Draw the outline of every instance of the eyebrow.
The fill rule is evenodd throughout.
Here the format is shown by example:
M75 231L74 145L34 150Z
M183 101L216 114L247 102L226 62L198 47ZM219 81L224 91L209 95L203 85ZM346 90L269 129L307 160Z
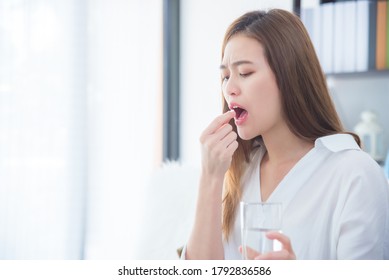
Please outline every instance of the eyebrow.
M236 67L242 64L253 64L253 62L246 60L238 60L240 61L236 61L231 64L234 67ZM222 64L221 63L220 68L222 70L227 68L227 66L223 64Z

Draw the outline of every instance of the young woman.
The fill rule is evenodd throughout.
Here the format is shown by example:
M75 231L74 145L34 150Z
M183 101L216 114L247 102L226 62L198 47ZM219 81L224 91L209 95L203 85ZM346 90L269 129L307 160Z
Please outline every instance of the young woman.
M389 187L381 169L359 146L359 138L355 135L344 131L329 94L324 76L308 34L298 17L286 11L274 9L267 12L257 11L245 14L232 23L226 32L222 49L221 71L224 113L216 118L204 131L200 138L202 146L202 168L195 222L190 238L183 253L183 259L241 259L239 201L262 202L281 202L283 206L283 220L282 233L272 231L266 237L277 240L283 245L281 250L263 254L255 253L252 258L267 259L389 259Z

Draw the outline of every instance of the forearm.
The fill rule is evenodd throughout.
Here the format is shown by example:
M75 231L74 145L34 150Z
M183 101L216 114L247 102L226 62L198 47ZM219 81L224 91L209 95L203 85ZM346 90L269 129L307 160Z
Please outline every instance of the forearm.
M236 115L234 110L225 113L214 119L201 135L200 140L202 148L202 175L201 173L197 207L194 226L186 248L185 259L224 259L224 252L222 238L222 196L224 176L230 165L233 154L238 147L237 136L232 127L228 122Z
M224 259L224 253L222 239L222 192L223 178L215 178L209 177L203 174L200 180L199 192L196 213L194 226L187 246L186 255L186 259Z

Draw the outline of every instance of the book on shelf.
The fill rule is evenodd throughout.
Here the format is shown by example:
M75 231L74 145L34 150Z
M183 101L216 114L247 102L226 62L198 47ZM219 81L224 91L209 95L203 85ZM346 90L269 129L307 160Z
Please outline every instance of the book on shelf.
M377 1L368 1L369 5L368 4L369 8L368 12L369 16L368 21L369 38L368 49L368 69L371 70L375 70L376 68L376 44L377 28L376 30L377 24Z
M333 72L334 42L334 3L326 3L320 6L321 23L321 27L320 34L321 35L320 42L320 51L319 58L321 62L322 66L324 72L329 73Z
M339 0L337 1L322 1L323 4L307 8L301 8L301 18L308 31L314 45L318 57L325 73L341 73L360 72L389 69L389 5L388 0Z
M313 7L311 8L307 8L301 9L301 19L305 26L310 37L316 53L319 57L320 50L321 32L321 16L320 11L318 7Z
M334 33L333 56L333 73L341 73L343 70L343 57L342 53L344 44L344 39L345 26L344 22L346 21L344 14L345 14L345 5L344 7L345 2L335 2L334 5Z
M356 56L357 49L356 45L357 37L357 1L336 1L334 4L334 57L333 55L334 66L333 73L353 72L356 71Z
M356 31L357 29L356 38L356 71L360 72L372 70L376 70L376 48L377 44L376 40L377 12L377 1L362 0L364 1L356 1L357 6L356 15L357 20L356 23Z
M388 3L386 5L386 68L389 68L389 0Z
M356 72L356 33L357 35L356 29L356 25L357 21L356 17L356 13L357 1L346 1L344 3L343 10L344 14L343 16L344 20L343 33L344 40L341 52L342 54L342 67L341 72Z
M357 17L356 26L356 71L360 72L364 71L368 71L369 67L369 1L358 1L356 9L356 19Z
M377 1L377 20L376 33L377 31L376 40L376 68L377 70L381 70L387 68L386 62L387 54L387 45L386 47L387 39L387 0Z

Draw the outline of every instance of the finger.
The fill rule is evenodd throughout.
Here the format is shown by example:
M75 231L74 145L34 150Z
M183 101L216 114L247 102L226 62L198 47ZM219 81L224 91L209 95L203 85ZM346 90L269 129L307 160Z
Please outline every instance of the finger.
M232 156L234 152L235 152L238 147L238 145L239 145L237 141L235 141L230 144L228 146L226 150L226 154L230 155L231 156Z
M213 135L215 135L215 136L217 140L221 140L231 133L233 129L233 127L228 123L226 124L225 124L217 130L215 131Z
M237 134L233 131L225 135L224 139L218 141L214 139L213 138L214 143L212 143L208 142L208 147L212 147L213 150L215 154L220 155L222 159L225 159L231 157L234 151L236 150L238 142L236 141L237 137Z
M217 117L210 123L208 127L204 130L203 135L208 135L212 134L216 131L222 126L227 123L233 118L235 117L235 111L233 110L229 111L227 111L227 112Z
M240 246L239 249L240 253L242 254L245 259L252 260L256 259L256 257L258 257L259 254L260 256L259 252L256 251L250 247L245 247L246 249L246 257L244 254L243 250L243 246Z
M284 249L290 252L293 252L290 240L287 236L279 232L273 231L269 232L266 235L267 238L273 240L278 240L281 244L283 249Z
M232 131L230 132L222 139L221 139L220 143L222 147L227 147L237 139L237 135L236 132Z
M232 126L229 124L225 124L214 133L210 135L203 135L200 139L201 144L208 149L215 149L213 148L219 149L222 151L224 151L228 145L234 141L234 137L235 131L231 136L232 130Z
M296 256L293 250L290 239L285 235L279 232L278 232L272 231L274 232L268 232L266 235L267 238L272 240L276 240L281 243L282 249L283 250L278 251L270 252L270 254L272 253L276 254L274 256L270 255L269 258L274 257L274 259L280 258L283 259L283 258L290 259L296 259Z

